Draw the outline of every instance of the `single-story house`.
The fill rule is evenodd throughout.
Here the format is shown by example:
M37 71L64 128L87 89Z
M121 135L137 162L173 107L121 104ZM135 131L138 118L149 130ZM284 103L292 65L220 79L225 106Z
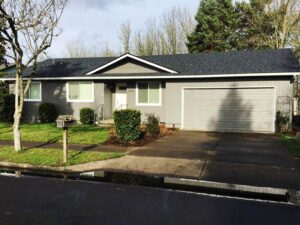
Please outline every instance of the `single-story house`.
M43 102L50 102L55 104L60 114L73 114L78 120L80 108L87 107L94 109L100 119L111 119L114 110L129 108L140 110L143 114L152 113L159 116L161 122L167 125L189 130L243 132L262 132L271 133L275 131L275 119L277 110L284 110L292 116L293 81L295 76L300 74L300 67L291 49L281 49L277 50L264 50L234 51L215 53L203 53L148 56L138 57L128 53L118 57L74 58L49 59L39 63L37 72L26 96L24 119L34 121L38 119L37 111L39 105ZM7 76L1 80L14 82L13 76Z

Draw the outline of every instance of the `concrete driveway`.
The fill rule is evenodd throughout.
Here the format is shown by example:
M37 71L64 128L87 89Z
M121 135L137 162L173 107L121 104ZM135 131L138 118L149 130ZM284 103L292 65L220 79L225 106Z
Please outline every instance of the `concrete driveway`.
M180 165L174 169L174 175L181 176L191 177L203 180L230 183L283 188L300 189L300 160L291 157L289 153L275 135L267 134L222 133L212 132L178 131L170 135L165 137L142 148L132 152L128 155L137 157L157 159L169 159L169 163L178 160L188 160L189 162L185 165ZM165 165L161 165L162 172ZM175 164L168 166L175 167Z
M76 166L70 168L76 170L103 170L108 171L131 172L142 174L148 174L162 176L180 177L198 179L209 181L248 185L266 187L274 187L300 190L300 160L291 157L289 153L275 135L267 134L252 134L230 133L204 132L188 131L176 131L174 133L133 151L124 157Z

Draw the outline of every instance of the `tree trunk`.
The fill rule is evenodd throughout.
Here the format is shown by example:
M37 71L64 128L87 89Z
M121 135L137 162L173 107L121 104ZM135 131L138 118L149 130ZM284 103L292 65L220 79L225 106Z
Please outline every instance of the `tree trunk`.
M16 66L17 68L17 76L15 84L15 105L14 122L13 126L14 142L14 147L15 151L20 151L22 150L21 139L20 127L20 123L22 112L24 96L23 91L23 83L21 77L20 79L21 69L20 64Z
M21 139L21 135L19 127L20 125L21 114L20 114L17 109L14 116L14 117L13 134L14 132L14 147L15 151L20 151L22 150Z

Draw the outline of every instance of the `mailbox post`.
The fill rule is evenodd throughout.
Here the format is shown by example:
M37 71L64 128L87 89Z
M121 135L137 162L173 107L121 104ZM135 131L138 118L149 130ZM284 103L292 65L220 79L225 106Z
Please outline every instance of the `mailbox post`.
M68 157L68 129L69 128L65 127L63 129L63 162L66 163L67 163Z
M63 162L66 163L67 163L68 159L68 128L72 126L76 123L76 121L72 115L59 115L56 121L58 129L59 128L63 128Z

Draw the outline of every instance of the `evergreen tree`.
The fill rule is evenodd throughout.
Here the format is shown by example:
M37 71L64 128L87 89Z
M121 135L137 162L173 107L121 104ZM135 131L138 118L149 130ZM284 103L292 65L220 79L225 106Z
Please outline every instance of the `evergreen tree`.
M234 42L235 44L235 33L237 29L238 21L238 17L231 0L202 0L199 7L196 17L197 24L193 33L187 37L188 41L187 45L189 52L218 51L224 51L232 49L235 49Z

